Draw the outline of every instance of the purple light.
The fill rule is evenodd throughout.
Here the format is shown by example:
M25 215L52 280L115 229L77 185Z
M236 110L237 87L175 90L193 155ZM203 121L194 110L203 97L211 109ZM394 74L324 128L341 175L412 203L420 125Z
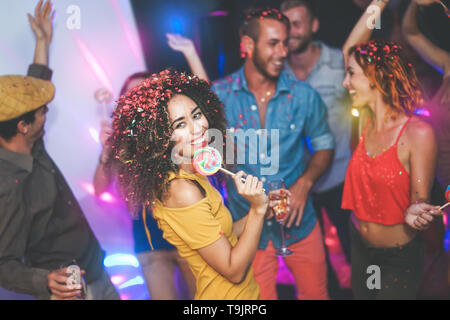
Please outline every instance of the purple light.
M226 11L214 11L212 12L211 12L207 15L210 16L214 16L212 17L219 16L227 16L228 14L228 12Z
M99 61L91 51L80 37L75 36L75 41L84 58L87 62L100 83L112 92L114 91L111 83L103 67L101 66Z
M95 191L93 185L89 183L82 183L83 188L89 193L89 194L94 195Z
M116 275L111 277L111 281L114 285L118 286L123 283L126 279L124 275Z
M114 197L109 193L107 192L100 194L100 199L105 202L110 203L114 203L115 201Z
M420 115L424 116L429 117L431 116L430 112L427 109L423 108L419 108L414 111L414 114Z

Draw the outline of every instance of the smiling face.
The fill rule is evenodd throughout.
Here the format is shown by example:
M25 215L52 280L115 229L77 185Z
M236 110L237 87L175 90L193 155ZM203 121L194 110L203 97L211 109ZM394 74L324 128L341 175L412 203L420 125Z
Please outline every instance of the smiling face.
M269 78L278 78L283 70L283 62L287 55L287 27L282 23L273 19L264 19L258 23L260 23L260 32L257 40L254 44L254 50L251 58L256 68L260 73Z
M343 82L343 86L347 89L351 97L352 101L354 107L358 108L362 107L366 105L371 105L376 99L376 94L377 90L370 82L367 76L365 75L363 70L357 62L353 53L349 58L347 67L346 71L346 75Z
M313 40L314 33L318 31L319 24L317 19L313 18L305 6L301 6L299 7L295 7L285 11L282 13L289 19L290 25L290 29L289 40L288 45L290 53L303 53Z
M170 125L173 130L171 140L176 142L174 148L176 148L180 156L192 158L196 150L203 148L208 145L208 138L206 132L209 127L208 121L198 105L190 98L181 94L177 94L168 102L168 108L170 119Z

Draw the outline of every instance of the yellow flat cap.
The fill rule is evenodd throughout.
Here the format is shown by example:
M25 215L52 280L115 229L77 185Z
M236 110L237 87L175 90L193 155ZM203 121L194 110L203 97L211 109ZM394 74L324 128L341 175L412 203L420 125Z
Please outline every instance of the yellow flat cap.
M35 110L53 100L55 92L55 88L51 82L27 76L9 75L4 76L0 76L0 122L14 119L28 112Z

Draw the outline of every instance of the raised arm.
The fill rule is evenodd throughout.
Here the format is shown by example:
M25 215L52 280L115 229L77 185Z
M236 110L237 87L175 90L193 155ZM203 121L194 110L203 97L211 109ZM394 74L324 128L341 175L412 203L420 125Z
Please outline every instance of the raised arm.
M370 28L371 24L370 23L375 20L380 18L382 12L386 7L389 0L373 0L360 18L348 37L342 48L345 63L347 63L348 53L349 49L355 45L368 41L372 35L373 29ZM374 5L380 9L378 10L371 10L371 8L375 8Z
M53 27L52 22L54 17L55 11L52 10L52 3L48 0L47 0L43 6L43 1L41 0L38 4L35 9L34 16L27 14L28 16L29 22L36 38L35 53L33 63L48 66L49 62L49 49L52 38L53 32Z
M435 45L421 33L417 25L417 19L419 7L425 5L429 5L440 1L436 0L412 0L405 14L402 26L402 30L409 43L421 56L428 63L436 69L444 74L444 77L450 75L450 54L444 50Z
M98 196L102 194L108 188L112 181L112 177L111 173L106 170L105 165L108 159L110 152L110 147L108 144L107 140L112 133L112 129L109 124L105 121L101 122L100 137L100 142L102 146L102 150L99 161L96 168L93 184L95 193Z
M196 75L200 78L209 81L209 79L199 56L191 39L186 38L178 34L167 34L168 44L173 50L181 52L185 57L188 63L192 73Z

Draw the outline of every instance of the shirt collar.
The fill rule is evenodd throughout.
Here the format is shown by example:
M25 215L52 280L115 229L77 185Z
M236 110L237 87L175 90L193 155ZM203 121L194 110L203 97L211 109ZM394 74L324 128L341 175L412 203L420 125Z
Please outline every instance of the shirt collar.
M313 44L321 48L321 52L319 57L315 65L311 71L310 74L307 79L308 79L311 74L313 74L314 71L318 69L323 65L330 64L331 62L331 55L329 47L324 43L320 41L314 41ZM295 77L295 74L293 70L287 61L286 60L285 66L284 68L285 72L291 76Z
M0 159L3 160L10 162L21 168L22 168L29 172L32 172L33 162L33 158L32 156L19 153L7 150L8 149L0 148Z
M232 85L232 90L234 91L238 91L243 89L249 92L251 91L248 88L247 83L244 72L244 66L242 66L235 75L232 80L233 80ZM289 91L289 82L285 71L284 69L281 73L277 83L276 91L273 97L275 97L281 92L285 91ZM283 62L287 64L287 61Z
M314 69L319 67L323 64L330 64L331 62L331 56L329 47L322 42L320 41L314 41L313 44L321 48L321 53L317 62Z

